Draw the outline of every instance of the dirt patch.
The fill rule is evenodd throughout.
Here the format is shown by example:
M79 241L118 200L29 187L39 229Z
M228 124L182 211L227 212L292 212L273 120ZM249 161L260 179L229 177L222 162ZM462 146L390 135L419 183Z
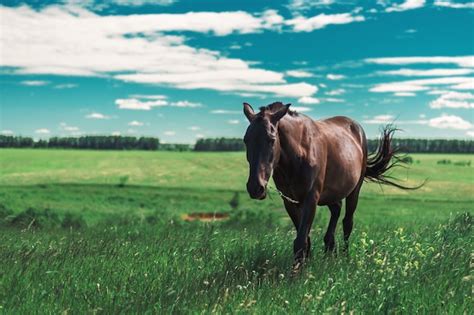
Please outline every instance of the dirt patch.
M229 214L225 213L189 213L191 214L186 214L182 215L182 219L189 222L191 221L212 222L217 221L221 221L225 220L229 218Z

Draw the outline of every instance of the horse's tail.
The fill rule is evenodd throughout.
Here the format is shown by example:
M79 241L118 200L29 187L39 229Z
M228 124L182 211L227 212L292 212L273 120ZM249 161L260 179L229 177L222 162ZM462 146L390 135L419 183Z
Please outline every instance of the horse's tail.
M410 187L404 186L395 182L396 179L387 174L389 170L404 163L399 155L399 149L392 146L392 139L394 134L397 129L388 124L383 129L377 150L368 157L365 178L368 181L375 182L381 184L391 185L401 189L410 190L417 189L423 186L425 182L418 186L414 187Z

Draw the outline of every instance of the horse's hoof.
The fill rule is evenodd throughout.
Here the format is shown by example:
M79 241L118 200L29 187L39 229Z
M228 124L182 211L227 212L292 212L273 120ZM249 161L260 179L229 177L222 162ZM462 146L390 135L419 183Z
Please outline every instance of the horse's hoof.
M295 261L292 267L292 271L291 272L293 276L297 275L302 271L303 267L303 262L301 261L297 261L296 263Z
M298 274L303 268L305 261L305 257L299 257L295 258L292 268L292 274Z
M332 246L327 246L326 244L324 251L325 255L328 256L335 256L337 255L337 251L334 243Z

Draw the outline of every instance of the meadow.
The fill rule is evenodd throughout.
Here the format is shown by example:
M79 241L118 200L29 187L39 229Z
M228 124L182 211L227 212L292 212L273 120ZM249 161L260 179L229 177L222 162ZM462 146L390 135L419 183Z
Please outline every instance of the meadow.
M428 178L427 184L419 190L409 191L367 183L363 185L348 255L340 250L330 256L323 253L323 237L328 221L327 207L318 207L312 233L313 255L299 276L291 276L292 242L296 234L277 194L273 192L265 201L250 200L245 190L247 167L244 153L223 153L2 149L0 157L0 313L13 314L38 313L235 313L433 313L466 314L472 312L472 289L473 243L472 224L474 189L473 155L411 154L414 163L393 173L405 184L415 185ZM192 213L221 213L228 217L224 220L205 222L188 220ZM338 226L338 245L342 240L342 229Z

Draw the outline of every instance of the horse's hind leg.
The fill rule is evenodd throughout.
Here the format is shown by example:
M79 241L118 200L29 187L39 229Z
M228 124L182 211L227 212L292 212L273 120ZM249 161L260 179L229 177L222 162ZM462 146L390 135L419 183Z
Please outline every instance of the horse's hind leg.
M324 238L325 248L325 252L330 252L334 251L335 247L335 239L334 235L339 217L342 205L342 201L339 201L339 202L332 204L328 206L330 210L331 214L331 217L328 226L327 231Z
M359 196L360 189L363 182L361 181L351 194L346 198L346 209L345 216L343 220L343 226L344 240L345 246L344 250L348 252L349 242L349 238L351 234L353 227L353 215L356 210Z

